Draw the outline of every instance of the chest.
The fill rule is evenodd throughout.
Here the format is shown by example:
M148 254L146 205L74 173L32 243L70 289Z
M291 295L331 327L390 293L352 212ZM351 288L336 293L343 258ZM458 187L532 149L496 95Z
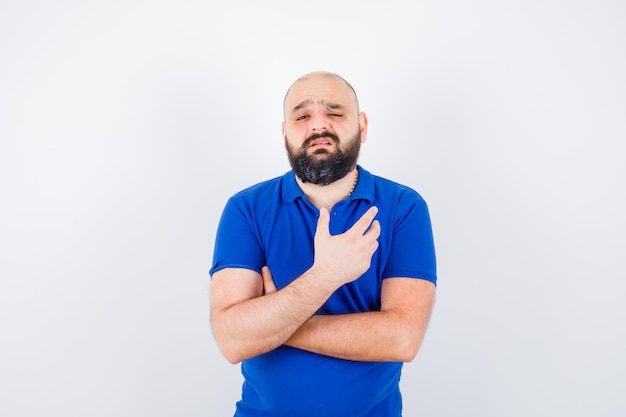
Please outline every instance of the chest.
M287 285L304 273L314 264L314 239L317 226L318 213L317 209L301 201L302 204L293 204L274 218L265 219L265 223L261 228L263 232L261 238L267 264L272 272L276 286L280 289ZM375 311L380 309L380 292L382 281L381 275L384 267L385 249L387 245L381 244L372 259L370 269L358 279L338 289L320 309L319 314L337 314L362 311ZM332 236L342 233L351 227L368 208L369 204L353 204L337 204L331 212L330 232Z

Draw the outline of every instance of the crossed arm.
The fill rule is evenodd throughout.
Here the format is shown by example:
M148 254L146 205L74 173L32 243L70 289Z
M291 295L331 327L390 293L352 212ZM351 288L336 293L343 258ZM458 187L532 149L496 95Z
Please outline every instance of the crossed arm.
M211 319L214 335L225 357L233 364L272 350L283 344L338 358L362 361L411 361L417 353L427 325L434 299L435 287L431 282L412 278L388 278L383 281L380 311L327 316L314 315L338 287L355 279L367 270L372 255L378 246L376 240L380 232L378 223L372 219L377 212L372 208L344 235L331 236L328 232L328 211L322 210L315 239L315 262L311 268L287 286L277 291L268 268L263 268L262 274L247 269L229 268L217 272L212 276L211 293Z

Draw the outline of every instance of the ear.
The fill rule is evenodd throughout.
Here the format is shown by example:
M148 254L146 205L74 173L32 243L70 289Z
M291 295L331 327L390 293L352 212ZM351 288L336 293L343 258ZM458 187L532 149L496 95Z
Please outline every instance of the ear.
M368 120L367 116L364 112L360 112L358 118L359 116L359 121L361 137L361 143L363 143L367 140Z
M284 120L281 124L281 132L284 142L284 146L287 147L286 140L286 124Z

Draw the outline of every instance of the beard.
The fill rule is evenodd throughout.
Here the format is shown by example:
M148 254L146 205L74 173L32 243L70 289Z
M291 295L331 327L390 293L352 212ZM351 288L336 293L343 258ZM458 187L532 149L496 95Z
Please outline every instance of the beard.
M299 150L295 150L289 145L286 136L285 140L288 157L291 166L295 174L305 183L307 182L319 185L328 185L346 176L356 165L360 151L361 139L360 129L356 135L347 142L344 149L341 148L338 137L331 133L314 134L305 140ZM310 153L307 152L312 141L319 138L331 138L335 145L335 150L320 149Z

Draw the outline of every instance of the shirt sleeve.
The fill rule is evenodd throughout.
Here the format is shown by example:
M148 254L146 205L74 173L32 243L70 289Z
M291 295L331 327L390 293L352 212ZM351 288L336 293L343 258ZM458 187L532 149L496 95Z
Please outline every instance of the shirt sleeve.
M426 202L416 192L400 196L393 228L393 232L388 261L384 269L382 278L404 277L425 279L436 284L436 263L434 243L432 228L429 212Z
M260 272L262 267L265 263L265 257L263 248L259 239L258 227L255 226L250 208L234 198L230 198L226 204L219 223L215 242L212 266L208 274L212 275L223 268L245 268Z

